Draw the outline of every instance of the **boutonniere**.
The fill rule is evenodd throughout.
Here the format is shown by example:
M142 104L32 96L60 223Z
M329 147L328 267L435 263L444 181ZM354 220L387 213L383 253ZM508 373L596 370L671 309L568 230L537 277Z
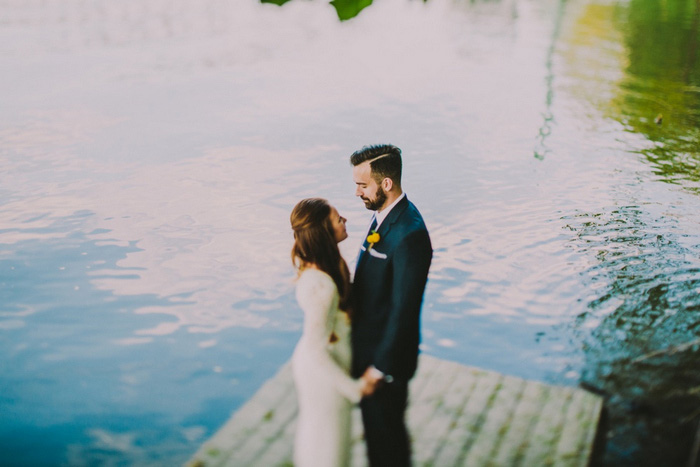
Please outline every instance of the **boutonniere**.
M368 249L371 250L374 244L380 241L380 236L378 232L373 230L370 235L368 235L367 239L366 239L369 244L369 245Z

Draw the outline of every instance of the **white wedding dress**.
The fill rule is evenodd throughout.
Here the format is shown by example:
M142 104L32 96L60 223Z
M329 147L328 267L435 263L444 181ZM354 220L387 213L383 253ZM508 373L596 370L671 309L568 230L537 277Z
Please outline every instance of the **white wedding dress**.
M292 357L292 367L298 398L299 410L294 448L294 467L332 467L349 465L350 457L351 415L352 406L361 399L360 381L352 379L349 375L351 360L350 327L346 313L338 309L339 296L334 281L324 272L314 269L305 269L297 282L296 294L297 300L304 313L303 332ZM338 337L334 343L330 342L332 334Z

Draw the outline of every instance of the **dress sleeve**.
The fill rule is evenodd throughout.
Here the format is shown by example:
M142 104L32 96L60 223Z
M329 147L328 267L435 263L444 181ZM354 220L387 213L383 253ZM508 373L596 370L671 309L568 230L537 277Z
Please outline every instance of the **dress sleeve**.
M330 335L330 330L327 324L330 315L336 312L334 298L337 293L335 285L330 278L316 274L312 275L302 275L297 285L297 300L304 313L303 333L307 342L309 354L316 366L329 376L332 383L341 395L355 403L361 399L361 381L351 378L337 363L328 352L328 346Z

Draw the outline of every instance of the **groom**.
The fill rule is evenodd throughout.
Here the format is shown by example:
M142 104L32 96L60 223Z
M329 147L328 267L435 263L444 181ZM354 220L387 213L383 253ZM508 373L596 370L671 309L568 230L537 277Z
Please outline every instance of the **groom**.
M419 341L420 311L432 255L432 248L428 232L419 211L406 197L401 188L402 159L400 149L391 145L366 146L350 156L356 193L363 201L367 209L374 211L371 226L360 252L354 278L352 297L353 315L352 330L353 376L363 378L378 389L373 395L365 398L360 402L369 459L371 467L410 466L410 443L404 419L408 395L408 383L416 371Z

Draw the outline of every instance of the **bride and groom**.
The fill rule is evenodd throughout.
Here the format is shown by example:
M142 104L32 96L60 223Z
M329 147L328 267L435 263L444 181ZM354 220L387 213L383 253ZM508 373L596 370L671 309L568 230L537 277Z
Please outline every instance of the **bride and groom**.
M345 219L323 198L302 199L294 208L290 216L294 237L292 260L299 273L296 290L297 301L304 313L303 332L292 357L293 374L298 396L299 413L294 448L295 467L325 467L346 466L350 464L351 410L358 401L361 409L369 465L375 467L411 465L410 442L404 419L408 396L408 384L415 372L418 358L420 311L432 255L430 238L419 211L406 197L401 188L402 159L400 149L391 144L363 147L350 156L357 196L362 199L367 209L374 211L372 222L359 254L352 284L348 267L338 250L338 243L347 238Z

